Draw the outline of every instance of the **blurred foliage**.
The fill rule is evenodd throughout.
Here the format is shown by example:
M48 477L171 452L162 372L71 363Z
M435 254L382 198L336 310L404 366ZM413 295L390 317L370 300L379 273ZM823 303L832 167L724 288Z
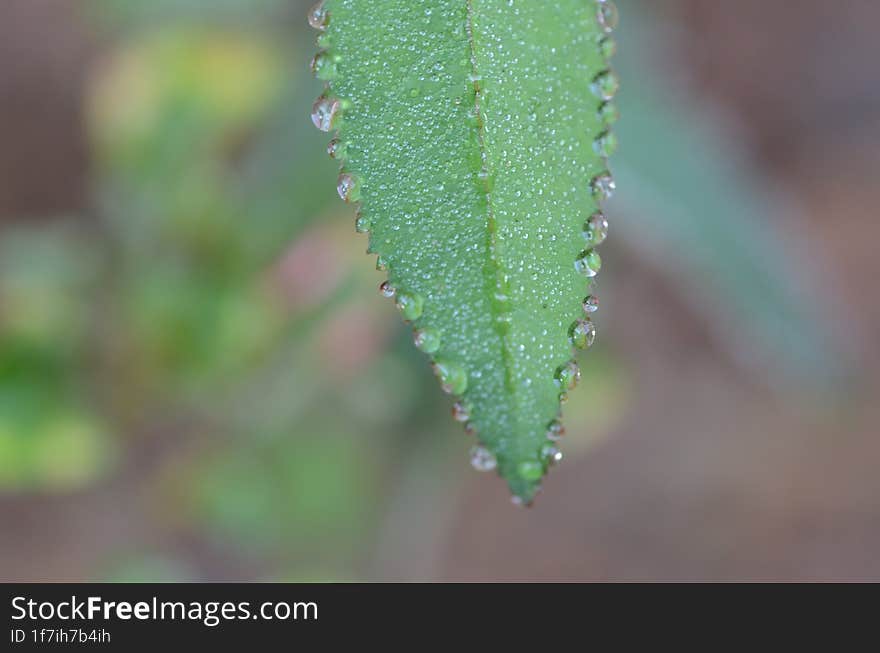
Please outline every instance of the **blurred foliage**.
M88 481L105 470L113 448L101 416L91 413L86 403L87 393L80 383L84 373L83 360L88 354L89 309L80 299L93 288L96 278L94 250L65 223L42 230L9 229L0 241L0 389L0 487L23 489L66 489Z
M645 61L665 61L670 68L675 58L669 43L676 27L644 10L638 2L622 0L619 4L627 19L621 34L617 66L625 83L619 102L623 116L617 129L622 145L615 170L622 192L618 194L619 213L612 216L622 229L625 242L664 274L671 276L691 305L711 320L719 344L745 366L777 382L829 389L846 372L842 348L833 342L815 293L822 283L815 262L796 258L781 223L791 204L763 178L717 107L694 98L685 79L671 78L668 70L659 75L646 74ZM675 160L663 166L660 153L674 153Z
M186 22L198 23L208 21L214 24L228 22L237 25L254 25L265 31L272 29L273 21L280 16L300 20L308 3L285 0L152 0L148 3L141 0L89 0L87 6L95 22L107 28L140 30L146 28Z
M306 73L313 38L304 25L305 4L273 0L95 0L89 4L96 26L109 39L89 93L88 126L94 154L94 214L5 227L0 241L0 492L80 492L122 477L142 489L154 537L140 549L115 552L96 574L112 580L192 579L211 572L201 554L251 577L292 579L353 578L372 572L364 563L400 504L429 528L439 491L447 503L456 501L455 486L445 482L412 484L405 468L447 446L451 463L465 469L468 441L448 416L449 405L390 305L374 293L380 278L362 252L367 242L352 232L352 215L334 200L335 165L321 154L325 138L310 125L308 111L320 88ZM678 152L675 143L689 143L681 171L723 166L725 150L689 137L687 121L669 119L662 144L647 130L664 112L654 111L652 95L632 94L640 100L621 124L621 166L653 176L653 187L678 198L678 222L657 210L651 232L665 234L660 262L676 260L682 242L713 254L692 259L711 278L740 289L742 274L760 274L770 294L736 318L761 332L782 299L799 309L796 279L747 247L766 233L753 219L731 227L731 209L712 210L704 191L744 202L761 190L720 174L698 185L660 174L677 168L654 149ZM566 455L575 458L613 429L629 403L629 377L605 337L584 366L584 381L567 406ZM735 261L718 255L731 229L745 245ZM628 65L624 88L640 89L651 70ZM637 194L636 181L625 180L621 197ZM625 9L623 34L641 8ZM418 545L417 537L396 539L399 550ZM438 466L418 469L418 477L444 473Z

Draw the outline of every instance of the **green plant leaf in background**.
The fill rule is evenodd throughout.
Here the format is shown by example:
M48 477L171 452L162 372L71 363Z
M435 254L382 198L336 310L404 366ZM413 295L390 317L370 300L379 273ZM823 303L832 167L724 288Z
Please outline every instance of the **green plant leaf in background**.
M798 386L824 390L840 385L852 372L852 348L835 333L827 316L844 314L817 270L823 269L818 256L798 256L791 243L797 228L782 221L793 209L763 167L750 160L749 153L719 110L673 74L676 47L675 26L650 4L620 0L628 21L616 67L630 83L618 99L624 117L616 129L626 146L615 163L615 176L628 191L610 216L617 228L615 241L631 249L640 261L672 279L685 301L708 319L715 342L743 367L775 387ZM743 280L748 279L748 292L743 292Z
M308 20L320 33L313 70L329 87L314 105L312 120L321 130L338 132L328 150L342 164L337 189L345 201L358 204L357 231L369 232L370 248L389 275L381 293L395 301L404 319L413 324L415 344L428 354L444 389L458 399L454 413L480 441L471 459L477 469L495 469L506 479L516 500L530 502L550 464L561 458L556 446L560 402L580 378L572 347L587 348L595 337L588 286L602 264L595 247L604 240L608 227L599 205L615 188L605 160L616 143L608 127L617 114L611 102L618 82L608 65L617 10L605 0L440 0L418 3L401 0L329 0L313 8Z

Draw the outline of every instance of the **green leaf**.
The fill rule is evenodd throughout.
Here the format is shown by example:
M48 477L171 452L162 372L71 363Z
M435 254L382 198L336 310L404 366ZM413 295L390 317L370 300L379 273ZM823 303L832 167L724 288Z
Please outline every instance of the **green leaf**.
M357 230L369 231L370 249L389 274L381 292L395 301L404 318L413 324L415 341L430 357L443 389L459 398L455 413L481 441L472 461L478 469L497 469L519 501L530 502L550 464L559 457L555 447L561 399L579 377L572 344L590 345L595 331L583 306L589 283L602 263L594 247L604 240L606 226L598 204L614 189L604 158L615 145L607 124L617 113L608 102L618 88L605 60L614 47L608 35L617 18L612 3L592 0L439 0L414 4L407 0L328 0L311 11L309 20L320 32L313 70L329 87L314 105L313 122L324 131L339 131L329 150L342 164L337 189L344 200L359 203Z

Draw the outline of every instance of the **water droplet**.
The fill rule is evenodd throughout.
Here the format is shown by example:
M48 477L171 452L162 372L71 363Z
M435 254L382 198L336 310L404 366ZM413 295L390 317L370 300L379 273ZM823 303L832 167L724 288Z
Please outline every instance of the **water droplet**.
M495 317L495 321L496 331L503 336L509 334L513 321L513 317L512 313L501 313Z
M328 143L327 150L329 156L335 160L345 160L347 153L347 144L339 139L333 139Z
M567 392L563 392L559 394L559 400L561 404L566 404L569 400L569 396Z
M583 237L587 242L588 246L593 247L600 245L606 240L608 233L609 225L606 216L600 212L596 212L588 219L584 226Z
M358 233L368 233L372 225L370 219L358 212L355 219L355 231Z
M596 328L593 322L588 319L579 319L572 324L569 330L569 335L572 345L580 349L585 349L591 347L595 340L596 334Z
M602 201L610 199L613 195L616 188L616 183L610 173L606 171L593 178L591 182L591 188L594 198L598 201Z
M500 282L492 298L492 307L495 314L495 323L496 331L502 336L509 333L513 320L512 308L513 308L506 282Z
M564 390L571 390L576 386L580 379L580 370L576 361L572 360L556 369L555 377L556 385Z
M497 461L494 455L485 447L481 445L477 445L472 448L470 452L470 461L472 466L475 470L483 472L493 470L497 465Z
M616 54L617 48L617 43L612 37L608 36L601 39L599 43L600 52L605 59L610 59Z
M387 298L392 298L396 293L396 289L391 285L389 281L386 281L381 283L379 287L379 291L381 295Z
M526 461L519 464L517 468L520 477L528 481L536 481L541 479L544 474L544 467L540 462L530 461Z
M597 296L593 294L589 294L583 301L582 305L585 313L590 314L594 313L598 310L599 306L599 300Z
M313 58L310 65L312 72L317 79L324 80L331 80L335 78L337 74L337 57L332 56L327 51L323 51L316 54Z
M402 292L397 295L396 304L405 320L409 321L413 321L421 317L423 310L424 300L419 294Z
M619 89L619 80L615 73L610 69L601 72L594 78L591 87L592 92L598 97L605 101L609 101L615 96Z
M452 408L452 415L455 420L459 422L467 422L470 418L470 412L468 408L464 403L459 401L454 404Z
M464 431L466 435L471 436L475 436L477 433L477 429L472 423L468 422L464 424Z
M511 502L515 507L529 508L533 505L532 501L527 502L521 497L514 494L511 498Z
M556 464L562 461L563 455L561 451L555 446L551 444L548 444L543 447L541 451L541 457L547 464L552 465Z
M342 199L347 203L358 201L360 197L359 186L356 178L352 175L348 173L341 173L338 178L337 185L337 190L340 197Z
M599 155L606 158L611 156L617 151L618 145L618 140L616 134L610 130L606 130L595 139L593 144L595 152Z
M438 360L433 363L433 367L435 374L441 382L441 386L445 393L456 395L461 395L466 391L468 384L468 377L467 373L463 367L456 363Z
M314 125L322 131L327 132L333 128L336 117L340 107L340 103L338 99L322 95L315 102L312 109L311 118Z
M441 347L441 340L438 330L431 328L418 329L414 334L414 342L417 348L426 353L435 353Z
M607 101L601 104L598 111L598 115L601 121L606 125L611 125L615 123L619 120L620 116L619 110L613 102Z
M562 423L558 420L554 420L549 423L547 430L546 436L549 440L554 441L558 441L565 433L565 429Z
M602 262L598 251L591 249L583 252L575 261L575 267L577 271L589 278L595 277L601 269Z
M619 20L619 16L617 8L612 0L599 0L599 4L597 16L600 26L606 33L610 33L617 27Z
M307 16L309 25L313 28L322 31L326 28L329 21L329 15L326 9L325 9L323 0L310 9Z
M385 259L382 255L378 255L376 262L376 271L383 271L387 270L387 263Z

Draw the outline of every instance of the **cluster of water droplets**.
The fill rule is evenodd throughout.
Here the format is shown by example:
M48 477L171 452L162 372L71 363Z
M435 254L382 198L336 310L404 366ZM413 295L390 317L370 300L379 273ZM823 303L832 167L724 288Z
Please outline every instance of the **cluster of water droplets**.
M338 194L345 202L356 203L360 201L360 184L357 173L345 168L349 144L337 131L350 104L332 93L331 82L337 78L341 57L333 50L327 30L332 17L320 1L308 14L309 24L319 32L318 44L321 49L312 60L311 67L315 76L327 83L324 91L312 107L311 120L323 132L337 132L327 146L328 155L341 164L337 185ZM433 358L432 367L444 391L454 396L453 417L471 434L477 433L471 421L471 409L462 397L468 386L468 371L460 362L446 359L441 351L442 335L438 330L419 324L424 308L424 300L420 295L396 288L387 280L380 287L380 294L394 301L404 320L414 323L413 339L416 347ZM617 139L611 128L619 116L613 100L619 88L618 78L609 66L585 81L596 99L596 112L602 126L593 140L593 149L606 163L599 172L589 180L589 189L598 206L613 195L615 182L607 167L607 160L617 149ZM591 291L602 264L597 248L605 241L608 231L608 222L600 207L586 221L583 228L584 248L575 261L575 269L590 280L591 290L582 303L584 314L570 325L568 335L573 348L587 349L595 342L596 330L592 317L598 308L598 297ZM539 481L548 467L563 459L557 443L565 430L556 418L546 428L546 439L539 449L537 458L520 463L516 471L522 479ZM595 44L604 60L610 59L617 49L612 34L618 22L617 9L611 0L588 0L596 5L596 19L601 31ZM580 380L580 369L573 359L558 367L553 378L560 392L560 402L566 401L568 392ZM497 468L499 462L486 446L478 443L471 449L471 463L476 470L489 471ZM497 328L502 335L507 332L509 293L500 286L492 301L499 321ZM368 212L358 210L355 221L356 232L368 234L372 227ZM485 178L486 169L484 164L477 176L477 182L491 190L491 180ZM386 260L380 254L376 264L378 270L387 270ZM480 79L473 79L479 104Z
M601 208L602 204L612 196L616 188L614 179L607 166L607 159L616 151L618 143L612 127L620 115L613 100L619 88L619 79L610 67L606 67L590 81L590 88L597 101L597 112L602 128L593 141L594 152L604 160L603 170L590 179L590 191L599 208L585 222L583 228L584 248L575 260L575 269L589 280L591 291L582 301L583 315L570 325L568 333L570 342L575 349L587 349L593 345L597 331L592 317L599 307L598 297L592 290L603 262L597 248L605 242L609 227L608 221ZM616 53L616 43L611 35L618 23L618 11L612 0L591 0L596 3L597 19L601 33L597 43L601 56L607 61ZM547 425L546 440L540 451L540 459L546 468L562 461L562 454L558 447L558 443L565 431L560 419L555 419ZM560 392L560 402L565 403L568 398L568 392L576 386L580 379L581 373L577 362L573 358L556 369L554 380ZM528 479L533 470L520 468L520 474ZM514 503L521 503L518 498L514 496Z
M338 130L343 113L348 106L346 100L333 96L330 84L337 76L341 56L333 51L327 30L331 17L322 0L308 12L308 22L319 34L317 41L321 49L312 59L311 68L315 77L326 82L324 91L312 105L311 119L316 128L325 132L337 132L327 145L328 156L340 162L340 171L337 183L337 191L341 199L347 203L358 203L360 199L360 184L357 175L346 169L348 143L339 135ZM394 301L402 316L408 322L415 322L423 315L424 299L421 295L399 290L387 281L381 284L379 290L382 295ZM467 375L461 366L453 362L438 360L432 364L444 390L452 394L461 395L467 387ZM421 351L431 355L441 349L441 334L435 329L425 327L414 329L414 342ZM358 209L355 219L355 229L358 233L369 234L373 225L368 215ZM387 270L387 264L380 254L376 266L378 270Z
M593 142L594 151L605 161L604 170L593 177L590 182L591 193L599 206L613 195L617 185L607 166L607 160L617 149L617 139L611 128L619 116L613 100L619 88L618 78L609 66L592 78L591 89L598 101L597 112L603 127ZM589 279L592 288L602 265L602 259L597 249L607 238L609 226L607 218L600 208L586 220L582 232L585 242L584 248L575 261L575 269ZM597 20L601 33L598 43L600 53L606 62L616 53L616 43L611 35L618 23L618 11L612 0L594 0L597 8ZM583 301L584 317L575 321L569 328L569 337L572 345L578 349L587 349L595 342L596 328L590 316L598 310L598 299L595 294L590 294ZM571 361L557 369L555 379L562 393L561 399L565 400L565 393L575 385L580 375L576 362Z
M308 12L308 21L311 27L319 31L317 42L321 49L312 59L311 68L315 77L326 82L324 92L317 98L312 107L311 119L316 128L327 133L337 129L347 104L344 100L336 97L331 93L329 82L337 77L337 69L342 57L333 51L326 30L330 22L331 17L322 0ZM344 169L346 157L347 144L337 136L330 141L327 150L329 155L340 162L340 172L337 184L337 190L341 199L348 203L353 203L359 200L359 185L357 177ZM360 220L356 224L358 232L367 232L366 223Z
M324 91L314 104L311 117L315 126L324 132L337 132L327 146L328 155L341 164L337 185L338 194L347 204L360 202L360 183L357 175L347 168L348 143L339 131L344 112L348 107L347 101L332 94L332 82L338 75L338 67L342 60L338 53L334 52L326 31L332 17L326 10L323 2L319 2L308 14L309 25L319 31L318 44L321 49L312 60L311 69L316 77L327 82ZM419 323L424 311L425 299L419 294L395 287L389 280L379 286L380 294L394 302L404 320L414 324L413 341L417 348L431 357L432 368L443 390L458 399L453 412L456 420L462 423L466 434L475 435L476 429L470 420L470 409L466 408L461 397L467 389L469 379L467 369L460 363L442 356L442 333L437 329ZM475 467L485 470L494 469L497 463L493 455L483 445L478 445L471 456ZM355 219L355 229L358 233L369 234L373 225L368 212L358 208ZM385 256L379 254L376 264L377 270L386 271L388 266Z
M483 445L476 445L471 449L470 456L470 461L472 466L475 470L483 472L494 470L497 466L497 461L494 455Z

